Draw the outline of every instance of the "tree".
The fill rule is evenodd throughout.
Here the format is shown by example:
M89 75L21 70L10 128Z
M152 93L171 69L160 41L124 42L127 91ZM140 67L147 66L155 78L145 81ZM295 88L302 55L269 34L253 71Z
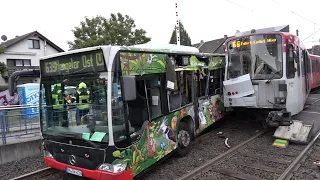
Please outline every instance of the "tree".
M102 16L98 16L91 18L85 17L85 20L80 22L80 27L75 27L72 31L76 39L73 42L67 41L70 49L76 49L95 46L102 45L123 45L127 46L150 42L151 38L146 36L146 31L143 29L136 29L135 21L130 17L128 15L124 15L124 16L120 13L115 14L111 12L111 17L108 19Z
M179 25L180 27L180 45L191 46L191 40L187 32L184 28L184 27L181 21L180 21ZM176 33L176 27L175 27L172 33L172 35L169 43L172 44L177 44Z

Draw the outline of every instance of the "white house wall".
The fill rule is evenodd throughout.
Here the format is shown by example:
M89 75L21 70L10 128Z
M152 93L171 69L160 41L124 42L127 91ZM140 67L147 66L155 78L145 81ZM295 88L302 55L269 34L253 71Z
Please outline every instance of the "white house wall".
M45 55L44 45L44 41L35 36L36 37L30 37L23 40L11 46L5 50L5 53L1 54L0 55L0 62L2 62L7 63L7 59L30 59L31 61L31 66L39 66L39 59L44 56L54 54L59 52L47 43L46 49L46 53ZM40 49L29 49L28 44L28 39L34 39L39 40L40 44ZM1 85L6 84L2 77L0 75L0 83ZM13 53L23 53L23 55L18 55Z

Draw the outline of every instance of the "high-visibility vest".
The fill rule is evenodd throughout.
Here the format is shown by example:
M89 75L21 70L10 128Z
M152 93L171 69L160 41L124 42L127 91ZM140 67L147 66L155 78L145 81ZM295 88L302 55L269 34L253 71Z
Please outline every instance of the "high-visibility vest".
M53 108L54 109L62 109L64 108L64 104L62 95L61 84L55 84L54 86L54 90L52 92L52 98L53 104L52 102Z
M88 109L90 106L90 101L89 103L90 95L89 97L90 93L90 92L87 88L86 84L83 82L82 81L79 85L77 92L79 96L78 109Z

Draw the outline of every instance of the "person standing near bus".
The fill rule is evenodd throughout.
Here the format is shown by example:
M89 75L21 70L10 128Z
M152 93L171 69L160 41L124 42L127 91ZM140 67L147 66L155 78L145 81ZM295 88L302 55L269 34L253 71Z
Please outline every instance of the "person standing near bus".
M90 104L90 92L88 88L87 87L86 83L83 82L79 83L79 84L77 88L77 103L78 101L77 110L77 117L76 121L77 125L80 125L83 117L87 114L89 114Z
M53 114L53 118L52 118L54 127L55 126L59 126L60 121L62 124L62 126L68 126L68 120L66 114L67 113L64 108L65 100L64 95L63 97L62 84L60 83L55 83L52 92L52 98Z

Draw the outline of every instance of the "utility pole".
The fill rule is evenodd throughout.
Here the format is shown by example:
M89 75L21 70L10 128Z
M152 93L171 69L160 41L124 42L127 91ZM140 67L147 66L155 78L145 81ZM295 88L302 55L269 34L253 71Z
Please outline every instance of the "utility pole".
M176 11L176 31L177 45L180 45L180 25L178 13L178 5L177 0L176 1L175 5Z

